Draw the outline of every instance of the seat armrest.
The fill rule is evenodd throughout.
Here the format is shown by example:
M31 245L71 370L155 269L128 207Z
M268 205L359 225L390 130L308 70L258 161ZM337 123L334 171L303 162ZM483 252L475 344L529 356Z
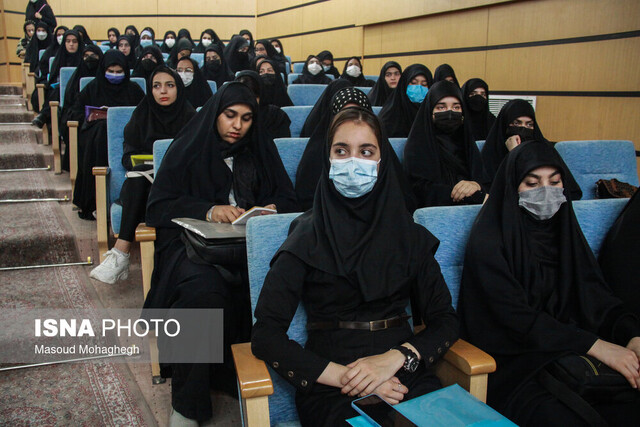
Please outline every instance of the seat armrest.
M496 363L493 357L471 344L459 338L449 349L445 354L443 358L449 363L467 375L475 375L493 373L496 369Z
M156 228L147 226L144 224L139 224L136 229L135 233L135 237L136 241L141 242L156 241Z
M232 352L237 374L237 377L241 395L243 399L248 399L256 397L270 396L274 392L271 378L265 363L253 355L251 349L251 342L232 345Z
M96 176L105 176L109 174L109 167L93 167L92 170L93 175Z

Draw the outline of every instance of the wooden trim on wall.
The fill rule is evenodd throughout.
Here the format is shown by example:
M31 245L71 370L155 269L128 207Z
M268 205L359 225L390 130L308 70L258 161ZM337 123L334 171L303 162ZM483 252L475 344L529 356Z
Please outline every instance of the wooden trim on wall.
M270 11L261 13L256 15L259 19L261 17L279 13L308 6L316 4L325 2L331 0L314 0L316 1L312 1L284 8Z

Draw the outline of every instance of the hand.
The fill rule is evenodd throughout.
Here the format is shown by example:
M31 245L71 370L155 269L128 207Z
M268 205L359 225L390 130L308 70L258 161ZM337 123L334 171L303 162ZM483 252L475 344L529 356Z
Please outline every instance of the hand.
M225 223L231 223L246 211L244 209L229 205L217 205L212 208L211 218L212 222Z
M266 207L264 208L272 209L277 211L276 205L274 204L270 204L263 207ZM264 215L269 215L273 214L272 212L268 212L264 211L259 214Z
M619 372L626 378L633 388L638 389L640 386L640 363L637 355L633 350L598 339L587 353L587 354L596 358L611 368Z
M521 144L521 139L519 135L514 135L510 137L505 141L505 145L508 151L512 150L517 146Z
M640 361L640 337L633 337L629 342L626 347L626 348L631 350L636 354Z
M480 186L477 182L473 181L469 181L461 180L454 187L451 193L451 197L454 202L458 202L468 197L481 190Z
M41 19L42 17L42 13L41 15L38 11L37 13L36 11L35 16L37 19Z
M356 396L362 393L365 395L371 394L374 390L384 382L390 379L404 364L405 357L399 350L390 350L386 352L378 355L361 358L347 365L348 371L342 376L341 381L343 385L341 392L352 396Z
M402 385L400 381L395 377L393 377L388 380L384 382L373 391L385 400L388 404L394 405L398 403L404 399L405 395L409 390L406 386ZM365 397L367 394L361 393L357 396L361 397Z

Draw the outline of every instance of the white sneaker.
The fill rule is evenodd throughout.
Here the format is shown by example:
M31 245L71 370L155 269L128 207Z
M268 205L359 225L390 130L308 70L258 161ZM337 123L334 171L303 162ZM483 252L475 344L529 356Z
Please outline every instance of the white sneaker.
M198 427L199 425L197 420L187 418L174 409L172 408L169 420L168 427Z
M94 268L90 273L90 277L92 278L108 284L113 284L120 280L125 280L128 278L129 266L130 262L128 254L125 255L114 250L109 250L104 255L104 259L101 264Z

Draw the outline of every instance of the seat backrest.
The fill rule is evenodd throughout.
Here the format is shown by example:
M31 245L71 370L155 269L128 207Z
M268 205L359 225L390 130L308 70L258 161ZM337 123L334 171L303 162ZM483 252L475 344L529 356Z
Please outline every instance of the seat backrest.
M38 52L38 59L40 60L44 54L46 50L47 49L40 49Z
M215 94L217 91L217 83L215 81L207 80L207 82L210 87L213 94Z
M365 79L375 81L373 82L377 82L379 78L379 75L364 75Z
M288 86L287 90L288 94L294 105L298 106L303 105L314 105L319 98L322 94L325 89L326 89L327 85L305 84L307 85L292 85Z
M298 74L302 73L304 66L305 63L303 62L295 62L297 63L293 63L293 73L297 73Z
M143 91L146 95L146 82L144 78L140 77L131 77L130 80L138 85ZM94 79L94 77L82 77L80 80L80 91L81 91L85 88L88 83Z
M596 182L600 179L611 179L615 178L623 182L638 186L638 176L634 142L621 140L595 140L593 141L567 141L559 142L554 146L569 168L583 192L583 200L596 199Z
M376 116L379 115L380 111L382 110L382 106L372 106L372 109L374 113Z
M79 90L81 91L85 88L87 84L95 78L96 77L83 77L80 79Z
M198 64L198 66L201 70L203 68L204 64L204 53L191 53L190 57L195 60Z
M160 167L161 163L168 148L173 141L173 139L164 139L160 140L155 140L153 147L153 160L154 166L153 170L155 175Z
M389 142L390 142L401 164L402 162L403 164L404 154L404 149L406 142L407 138L389 138Z
M55 56L53 56L49 58L49 71L51 71L51 70Z
M269 270L272 257L287 237L290 223L299 215L299 213L271 215L251 218L247 223L246 238L248 267L252 313L254 312L266 275ZM274 389L273 395L269 396L270 425L276 425L281 422L296 421L298 417L294 400L295 392L294 388L269 367ZM295 340L303 346L307 338L306 329L306 314L300 304L287 333L290 339Z
M574 211L584 235L595 256L597 257L607 234L613 224L629 200L630 199L600 199L598 200L582 200L573 202Z
M169 56L169 54L167 53L162 52L164 53L162 53L164 61L166 62L168 60Z
M479 151L482 151L483 147L485 143L485 140L478 140L476 141L475 141Z
M125 179L126 171L122 164L124 133L124 129L129 121L136 106L126 106L124 107L109 107L107 114L107 136L108 162L110 171L108 177L108 195L107 206L110 207L113 202L119 198L122 185Z
M278 138L273 141L277 148L285 169L294 186L295 186L295 181L297 169L302 156L308 142L309 138Z
M372 88L370 87L355 87L365 93L367 95L368 95Z
M108 45L104 45L104 44L99 46L103 53L106 53L110 48L110 46Z
M287 76L287 82L289 85L293 83L301 74L302 73L289 73Z
M62 67L60 70L60 99L59 104L60 102L60 108L64 107L64 99L68 83L71 77L76 70L76 67Z
M280 108L288 115L291 122L290 127L290 131L291 137L296 138L300 136L300 133L309 114L313 107L314 106L308 105L310 106L288 106Z

